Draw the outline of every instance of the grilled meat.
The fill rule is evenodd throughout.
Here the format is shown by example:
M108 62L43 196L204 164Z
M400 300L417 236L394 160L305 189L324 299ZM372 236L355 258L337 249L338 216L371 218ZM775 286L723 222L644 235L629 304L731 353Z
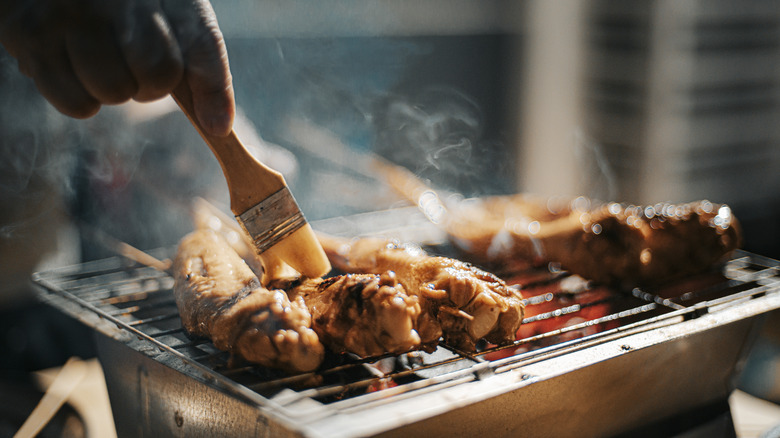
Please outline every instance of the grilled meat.
M265 287L269 281L278 278L283 278L297 275L297 271L277 258L271 257L265 257L261 254L257 254L254 243L242 229L234 217L229 216L204 199L196 198L192 205L192 216L196 229L209 229L220 235L238 254L249 266Z
M624 287L653 284L705 271L723 259L741 244L741 230L729 207L725 205L702 201L683 204L661 204L641 206L602 202L581 197L571 200L543 199L529 195L500 196L466 200L458 197L441 197L407 169L378 160L374 167L400 195L420 207L424 214L446 231L452 244L460 250L459 258L485 267L494 272L512 272L535 265L554 263L589 280Z
M306 304L312 316L312 327L319 336L322 342L335 352L351 352L363 357L392 353L396 354L419 348L420 344L420 337L415 329L420 312L419 300L414 296L407 295L403 287L397 281L393 272L386 272L380 275L368 274L350 274L324 279L298 279L286 284L277 280L271 285L284 288L292 299L302 299Z
M364 357L392 353L402 353L420 347L420 338L415 328L420 312L418 298L406 294L393 273L346 275L325 279L292 278L274 280L266 289L226 240L213 231L200 229L184 237L180 243L174 263L174 293L184 327L191 334L210 338L217 348L231 352L251 362L295 372L313 371L324 358L324 344L334 352L351 352Z
M461 205L449 212L446 228L454 245L460 249L465 259L499 270L507 269L507 260L523 260L533 264L556 262L569 271L596 282L626 287L651 284L700 272L711 267L739 246L741 239L739 227L728 206L702 201L685 204L660 204L642 207L613 203L601 203L581 198L557 206L524 195L490 198Z
M184 237L180 243L173 267L175 283L174 294L184 328L191 334L210 338L216 347L242 357L249 361L266 366L286 369L295 372L304 372L316 369L324 358L324 348L311 326L311 317L304 303L299 299L291 301L285 293L279 290L271 291L261 286L258 278L232 248L214 232L206 230L197 230Z
M350 274L326 279L316 278L281 277L262 273L264 268L224 217L214 213L215 209L203 201L194 208L199 238L187 236L181 243L176 270L187 257L194 257L186 252L209 252L202 247L218 245L220 253L208 260L215 271L221 257L228 257L223 263L238 264L235 260L245 256L244 261L255 268L254 274L245 265L230 277L214 279L203 288L241 290L243 282L237 285L235 276L246 281L254 277L252 287L273 295L285 290L295 314L306 313L297 319L302 327L314 329L320 342L336 352L351 352L364 357L420 349L433 350L442 336L451 344L472 351L477 340L484 338L494 343L514 341L514 333L522 320L522 307L520 295L495 276L453 259L429 256L417 247L387 246L387 242L380 240L364 240L342 247L343 241L331 242L331 259L335 254L332 245L339 245L339 251L346 248L350 263L341 263L341 268ZM217 303L196 316L182 317L193 325L199 324L199 318L211 318ZM176 277L177 288L181 290L189 279L183 274ZM196 334L196 327L188 327L185 321L185 328ZM272 361L266 360L259 362L273 367ZM266 284L259 284L258 273ZM201 335L213 337L205 330Z
M320 235L320 240L334 266L346 272L365 273L380 273L392 271L409 294L419 298L421 311L417 327L424 348L433 348L441 335L450 344L465 350L474 350L477 341L483 338L497 344L512 342L522 320L523 308L519 292L509 287L497 277L466 263L449 258L428 256L421 248L409 245L405 246L383 239L360 239L352 241L345 241L328 236Z

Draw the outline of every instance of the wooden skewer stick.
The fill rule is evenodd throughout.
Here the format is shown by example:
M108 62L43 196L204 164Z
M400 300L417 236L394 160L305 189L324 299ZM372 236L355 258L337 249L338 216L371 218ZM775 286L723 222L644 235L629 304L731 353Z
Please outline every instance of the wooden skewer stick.
M43 397L33 411L13 437L16 438L22 438L35 437L49 422L68 399L74 390L83 379L86 373L86 365L80 360L76 358L70 358L62 367L54 381L48 388Z
M138 263L158 270L162 272L169 272L173 262L169 259L161 260L127 243L117 239L97 228L88 228L87 230L91 236L95 238L97 242L115 253Z

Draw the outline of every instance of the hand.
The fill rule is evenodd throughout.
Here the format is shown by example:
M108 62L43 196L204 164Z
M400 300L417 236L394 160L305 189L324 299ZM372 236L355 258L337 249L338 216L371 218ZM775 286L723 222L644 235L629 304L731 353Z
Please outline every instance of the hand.
M60 112L76 118L87 118L97 113L103 104L117 104L132 99L143 103L167 96L183 79L192 91L196 115L204 128L214 135L226 135L231 129L235 113L235 105L232 82L224 40L209 0L4 0L0 6L0 42L17 61L20 71L33 79L40 93Z

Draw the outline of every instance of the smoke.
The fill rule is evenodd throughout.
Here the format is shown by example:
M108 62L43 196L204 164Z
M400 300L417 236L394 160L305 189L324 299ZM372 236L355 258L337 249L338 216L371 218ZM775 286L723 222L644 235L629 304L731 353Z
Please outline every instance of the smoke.
M303 208L337 205L329 210L345 214L343 195L322 183L322 160L285 142L292 139L285 130L293 116L332 131L349 148L378 153L443 186L470 195L513 184L496 176L496 169L505 166L495 134L489 127L490 114L485 114L484 90L469 90L462 83L484 83L468 77L471 71L480 71L489 57L482 48L494 42L486 39L466 52L480 55L479 61L461 70L451 68L464 59L459 53L463 39L407 38L270 39L229 41L238 101L266 139L295 151L296 158L279 147L269 154L265 146L262 161L285 174ZM2 84L20 81L24 86L4 86L2 108L4 139L0 185L4 198L34 198L34 193L53 193L82 226L94 227L143 249L174 244L180 235L188 230L189 200L198 195L222 206L227 205L227 190L216 160L188 122L175 108L158 111L156 104L143 104L142 118L134 116L130 106L105 107L92 120L74 121L60 115L39 97L32 83L16 73ZM0 222L8 234L16 234L32 218L29 211ZM354 189L367 197L366 209L386 208L362 179ZM446 62L429 62L425 79L418 82L419 60L428 59L433 52L447 53ZM240 134L246 143L263 142L262 137ZM109 255L85 250L85 259ZM17 72L12 62L4 64L4 70ZM42 181L47 188L34 189ZM319 214L306 210L308 218ZM330 189L331 198L321 196Z
M65 199L76 191L71 178L75 164L74 146L70 135L72 122L57 112L40 96L31 80L18 73L16 62L0 50L0 261L0 305L20 303L31 298L30 287L30 275L49 260L58 259L60 264L78 261L78 246L64 244L64 230L69 225Z
M440 171L448 171L459 163L469 163L473 157L473 150L481 135L481 114L475 102L459 91L451 88L429 88L414 100L404 97L391 100L388 106L385 130L381 133L388 142L395 145L406 144L404 148L395 150L392 158L400 161L411 162L413 156L417 172L424 172L430 168Z
M55 199L72 193L73 189L70 178L74 164L73 145L67 134L72 123L59 114L40 97L31 80L18 73L13 59L0 52L0 204L3 208L0 214L0 235L7 239L21 231L25 222L40 219L51 212L57 203L46 202L56 193Z
M460 192L468 196L482 194L506 185L508 181L500 181L495 171L505 164L499 157L506 151L501 144L486 138L484 114L475 100L458 88L443 86L430 86L413 95L391 96L379 117L376 148L377 152L392 161L403 166L440 187Z
M206 147L182 114L171 115L168 109L145 120L136 120L128 116L129 105L103 108L97 116L87 120L75 120L62 115L40 96L31 80L20 74L13 59L0 51L0 206L0 254L4 258L25 259L24 266L17 266L20 272L30 271L37 262L58 251L74 252L76 260L114 255L106 251L90 251L89 231L98 229L145 249L174 243L180 233L186 232L190 196L214 193L213 187L219 187L220 170ZM72 248L58 247L59 233L77 234L72 227L81 229L82 243ZM158 104L139 105L151 112Z
M576 130L575 137L574 152L580 164L580 181L579 185L582 189L581 194L595 199L608 200L617 200L620 193L620 189L617 176L605 150L604 145L589 137L581 130Z

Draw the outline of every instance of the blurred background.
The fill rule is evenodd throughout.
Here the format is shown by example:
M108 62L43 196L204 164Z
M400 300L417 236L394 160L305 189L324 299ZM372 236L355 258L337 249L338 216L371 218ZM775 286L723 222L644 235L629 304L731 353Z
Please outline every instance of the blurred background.
M780 155L778 126L780 90L780 7L775 2L695 1L564 1L483 1L319 2L214 2L227 37L239 103L263 138L294 153L299 168L290 183L307 216L313 220L389 207L393 202L364 160L364 154L376 153L406 167L438 187L471 196L519 192L590 197L634 203L677 202L705 199L730 204L744 225L748 250L777 257L780 238Z
M307 219L314 221L406 205L369 165L374 153L407 168L437 188L472 196L526 192L545 195L584 196L638 204L706 199L729 204L744 228L746 250L780 259L780 3L773 1L733 1L501 0L349 1L213 0L229 53L240 115L235 129L261 160L284 174ZM144 249L174 245L190 229L190 200L199 195L227 209L227 190L215 158L169 99L148 105L130 104L108 108L92 119L75 122L60 115L38 97L32 84L17 72L15 60L0 53L0 258L0 304L4 370L24 376L27 371L60 364L70 355L90 356L89 333L35 304L29 278L33 271L114 255L104 236ZM780 402L780 385L766 380L777 343L758 341L768 359L748 366L761 380L743 385Z

